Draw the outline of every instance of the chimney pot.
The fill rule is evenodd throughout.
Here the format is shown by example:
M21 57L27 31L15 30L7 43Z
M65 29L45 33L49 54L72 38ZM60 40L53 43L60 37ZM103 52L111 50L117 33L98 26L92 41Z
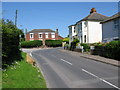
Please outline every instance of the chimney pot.
M92 8L90 12L90 14L96 12L97 12L95 8Z

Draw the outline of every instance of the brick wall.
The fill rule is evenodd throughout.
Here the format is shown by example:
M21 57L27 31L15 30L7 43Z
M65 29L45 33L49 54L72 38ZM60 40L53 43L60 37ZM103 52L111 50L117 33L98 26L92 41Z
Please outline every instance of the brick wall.
M42 33L42 38L39 38L39 34L37 33L33 33L33 38L30 38L30 33L27 33L26 35L26 39L27 41L32 40L42 40L43 42L43 44L45 44L45 40L59 40L64 38L60 37L56 32L55 34L55 38L52 38L51 34L52 36L52 34L48 32L48 38L46 38L45 33ZM40 31L39 33L41 33ZM46 31L46 33L47 33L47 32Z

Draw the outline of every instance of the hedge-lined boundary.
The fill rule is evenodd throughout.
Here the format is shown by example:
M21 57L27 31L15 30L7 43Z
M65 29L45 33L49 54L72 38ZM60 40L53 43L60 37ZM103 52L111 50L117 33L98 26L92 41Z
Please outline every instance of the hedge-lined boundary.
M3 20L2 21L2 68L6 68L7 66L11 64L16 60L20 60L21 58L21 53L19 49L20 49L20 44L19 46L20 39L19 35L20 36L22 31L15 26L12 21L6 20L7 21Z
M41 40L35 40L31 41L25 41L21 42L21 46L22 48L26 48L39 47L42 45L43 45Z
M109 58L116 59L116 60L120 60L120 54L119 56L120 52L120 41L112 41L106 44L102 44L96 45L94 51L93 50L94 54L95 54Z
M49 47L61 47L62 45L62 40L45 40L45 45Z

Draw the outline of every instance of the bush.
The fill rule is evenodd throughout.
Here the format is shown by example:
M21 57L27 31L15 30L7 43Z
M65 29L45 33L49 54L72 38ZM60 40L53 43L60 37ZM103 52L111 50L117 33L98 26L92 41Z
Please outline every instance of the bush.
M64 49L68 50L69 46L69 44L65 44L64 47Z
M69 38L67 37L62 40L62 41L67 43L68 45L69 43Z
M49 47L61 47L62 45L62 40L45 40L45 45Z
M20 49L19 43L20 41L20 36L19 38L21 30L16 27L13 23L12 21L6 20L8 21L2 20L2 42L3 40L2 45L2 68L6 68L8 64L9 65L10 65L16 60L20 60L21 58L21 53L19 49Z
M106 57L113 58L119 60L120 60L120 54L119 56L120 52L120 41L111 41L110 43L106 44L106 48L105 49L106 53Z
M85 43L82 43L79 45L83 46L84 52L91 50L90 49L90 45Z
M70 50L73 50L71 51L75 50L77 42L78 44L79 42L79 40L78 39L74 39L71 43L70 48Z
M21 42L21 47L24 48L29 48L36 47L40 47L42 45L42 41L40 40L34 40L32 41L25 41Z
M95 47L95 51L97 51L97 54L101 56L103 56L109 58L120 60L120 54L119 56L120 50L120 41L111 41L111 42L104 44L97 44Z

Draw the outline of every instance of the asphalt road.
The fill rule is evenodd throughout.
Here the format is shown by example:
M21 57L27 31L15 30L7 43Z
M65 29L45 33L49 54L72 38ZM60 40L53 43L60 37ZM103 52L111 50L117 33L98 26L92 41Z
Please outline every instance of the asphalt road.
M100 62L96 62L98 61L91 60L84 58L83 58L79 56L72 55L64 52L62 52L57 49L44 49L46 50L42 50L32 51L31 54L34 59L36 59L38 67L40 68L45 78L47 83L47 87L50 88L113 88L120 89L118 86L118 67L107 64Z

